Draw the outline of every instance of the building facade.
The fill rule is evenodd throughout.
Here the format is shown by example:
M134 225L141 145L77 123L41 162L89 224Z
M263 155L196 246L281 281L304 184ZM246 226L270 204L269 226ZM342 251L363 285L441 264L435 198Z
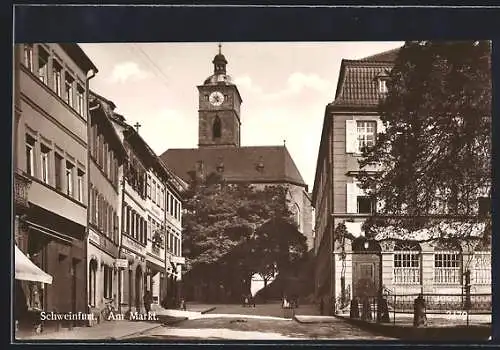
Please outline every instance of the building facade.
M87 248L88 302L90 309L94 312L98 312L104 308L107 303L112 303L116 311L118 307L119 272L116 263L120 241L121 181L124 164L126 160L126 152L109 116L114 106L111 102L97 97L91 93L89 104L89 152L90 156L89 169L89 224Z
M18 211L22 206L16 206L16 244L36 265L53 277L52 284L45 284L34 282L22 282L29 308L65 312L74 312L87 310L86 284L86 231L87 227L88 183L87 125L88 121L87 108L88 82L98 70L77 44L52 44L34 43L16 45L14 49L17 60L15 68L15 127L14 131L15 165L17 169L16 181L19 197L24 199L23 211ZM31 183L27 188L24 183Z
M182 215L183 211L182 200L182 193L188 189L188 184L178 177L168 168L169 180L166 185L165 220L166 243L165 258L167 277L167 301L177 303L183 295L182 288L182 279L183 267L185 264L185 259L182 255Z
M377 140L377 133L382 132L384 127L378 115L378 103L387 91L386 82L398 50L392 50L359 60L342 60L335 101L326 107L312 199L316 212L314 250L316 255L315 288L316 297L325 307L325 313L332 314L348 307L351 299L369 294L376 295L381 290L390 294L434 293L441 294L462 294L465 284L464 271L471 270L472 293L491 293L491 247L482 245L478 239L473 245L466 241L452 244L432 238L440 236L436 232L426 231L409 233L390 228L368 239L362 229L362 224L376 209L377 202L372 202L357 183L356 176L360 172L359 162L362 146L372 146ZM363 170L377 172L377 167L367 166Z

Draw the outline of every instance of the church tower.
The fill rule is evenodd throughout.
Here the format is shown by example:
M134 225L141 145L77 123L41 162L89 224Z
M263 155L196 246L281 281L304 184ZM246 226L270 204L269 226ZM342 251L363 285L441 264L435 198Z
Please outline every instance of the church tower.
M221 52L221 46L219 43L219 52L214 58L212 62L214 66L214 73L204 81L203 85L198 86L199 96L199 147L240 147L240 129L241 125L240 114L240 108L242 100L237 87L232 81L231 77L226 72L227 60Z

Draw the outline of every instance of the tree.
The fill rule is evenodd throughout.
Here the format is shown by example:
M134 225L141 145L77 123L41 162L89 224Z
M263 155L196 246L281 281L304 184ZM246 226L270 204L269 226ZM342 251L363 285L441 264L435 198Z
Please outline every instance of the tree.
M378 203L377 214L392 215L391 224L411 229L430 225L435 215L445 214L458 221L489 221L491 216L478 217L478 197L491 197L491 46L489 41L437 42L431 41L406 43L400 50L389 76L387 96L380 103L380 114L386 132L379 134L377 145L363 150L363 158L360 162L361 167L371 164L378 164L380 171L376 173L361 172L359 178L362 186ZM367 224L372 225L378 220L375 215Z
M305 238L297 229L288 206L287 191L286 187L276 185L258 189L248 184L227 184L218 174L211 174L205 179L194 177L186 196L184 207L186 211L183 217L183 240L184 254L187 258L187 278L193 280L216 281L228 285L235 280L249 282L253 273L260 273L268 277L273 267L285 268L306 250Z

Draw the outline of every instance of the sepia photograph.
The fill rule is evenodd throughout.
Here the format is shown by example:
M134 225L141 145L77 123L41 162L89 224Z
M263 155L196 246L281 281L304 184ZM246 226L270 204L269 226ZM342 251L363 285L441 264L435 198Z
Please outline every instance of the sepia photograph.
M76 43L66 42L20 42L13 44L13 164L12 323L15 342L78 341L114 341L122 343L244 340L249 341L370 340L376 341L487 340L492 333L492 220L491 209L492 187L492 121L491 42L486 40L451 41L417 40L413 41L167 42Z

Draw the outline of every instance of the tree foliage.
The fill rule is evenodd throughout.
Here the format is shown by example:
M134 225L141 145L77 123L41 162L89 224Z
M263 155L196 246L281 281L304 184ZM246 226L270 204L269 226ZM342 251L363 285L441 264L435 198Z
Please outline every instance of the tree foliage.
M190 277L196 278L217 275L220 282L236 278L248 280L253 273L260 273L265 276L269 276L274 268L285 269L306 251L306 238L299 232L290 212L286 187L278 185L257 189L247 184L226 184L218 174L212 174L203 180L194 178L185 197L183 221L183 253L187 258L186 269Z
M468 220L478 214L478 197L491 197L491 46L489 41L473 41L447 42L406 42L401 49L389 75L387 96L380 102L380 115L386 131L379 135L377 144L373 148L363 150L363 159L359 165L376 164L380 165L380 173L361 172L359 179L362 185L379 204L378 213L406 217L394 224L404 226L425 225L434 214L447 214L463 220ZM418 224L415 220L407 220L408 217L419 218Z

